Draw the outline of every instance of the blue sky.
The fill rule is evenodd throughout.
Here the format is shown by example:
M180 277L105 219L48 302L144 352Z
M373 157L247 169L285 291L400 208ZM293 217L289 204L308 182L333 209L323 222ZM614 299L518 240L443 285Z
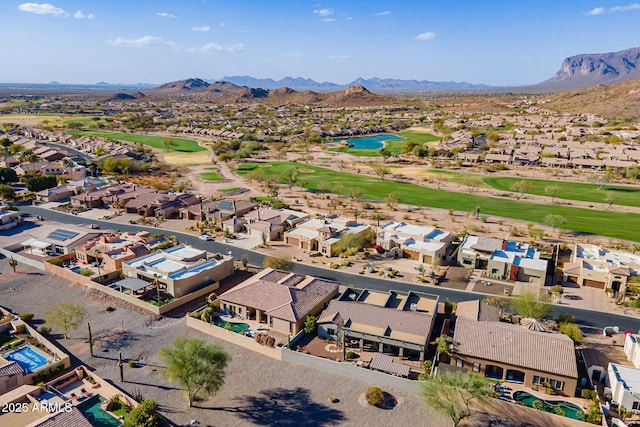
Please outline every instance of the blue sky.
M640 3L627 3L614 0L538 0L362 1L318 2L297 0L158 0L52 0L48 3L1 0L0 48L3 54L0 69L0 82L30 82L95 83L99 81L114 83L162 83L192 77L218 79L226 75L249 75L261 78L302 77L345 84L359 77L371 77L465 82L513 86L537 83L550 77L559 69L563 58L576 54L610 52L640 46Z

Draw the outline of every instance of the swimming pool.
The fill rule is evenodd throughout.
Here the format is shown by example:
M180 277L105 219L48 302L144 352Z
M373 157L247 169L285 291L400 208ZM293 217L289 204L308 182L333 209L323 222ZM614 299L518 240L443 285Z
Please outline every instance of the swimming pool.
M76 266L70 269L70 270L75 273L77 274L81 274L80 273L83 268L78 266Z
M355 138L344 140L340 140L340 142L345 142L355 149L371 149L373 150L382 148L384 145L384 141L389 140L399 140L404 139L395 135L389 134L384 134L380 135L371 136Z
M27 374L33 372L41 367L46 365L48 360L47 356L43 354L31 346L29 344L14 351L5 354L3 357L8 360L16 362Z
M585 413L582 408L573 403L561 400L546 400L524 391L514 391L513 396L514 400L532 408L535 401L542 401L542 410L551 413L555 413L556 408L560 408L564 412L564 416L570 418L578 420L584 420Z
M243 333L247 331L250 327L250 325L243 323L231 323L224 320L216 316L214 319L214 323L215 325L239 333Z
M121 425L120 421L116 419L100 408L101 404L105 400L100 396L95 395L79 405L77 407L83 415L90 423L93 427L117 427Z

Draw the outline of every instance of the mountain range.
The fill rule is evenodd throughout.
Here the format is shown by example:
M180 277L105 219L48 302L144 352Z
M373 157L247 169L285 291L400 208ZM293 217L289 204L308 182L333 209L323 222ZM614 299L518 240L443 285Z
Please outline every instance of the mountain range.
M219 80L209 80L209 82L222 81L230 82L240 86L268 89L274 89L282 87L288 87L299 91L310 90L318 92L328 92L341 91L353 86L364 86L369 90L376 93L410 93L423 92L491 90L497 87L481 84L474 84L463 82L438 82L423 80L406 80L386 78L359 78L345 85L329 82L317 82L311 79L298 77L288 77L278 80L267 78L262 79L249 76L226 76Z

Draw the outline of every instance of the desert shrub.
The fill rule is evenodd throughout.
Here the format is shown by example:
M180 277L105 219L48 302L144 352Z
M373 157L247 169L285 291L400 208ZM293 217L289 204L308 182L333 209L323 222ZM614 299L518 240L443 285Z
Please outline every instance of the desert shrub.
M633 307L634 308L640 308L640 300L632 300L631 302L630 300L629 306Z
M385 399L384 392L377 386L371 386L368 390L366 395L368 403L373 406L381 406Z
M48 261L48 262L53 265L57 266L61 266L63 265L63 261L59 258L54 258Z
M136 361L132 360L130 360L128 361L128 365L130 368L134 368L138 366L137 365Z
M51 328L43 325L38 328L38 332L45 337L49 335L51 331Z
M351 351L347 351L346 354L346 358L349 359L354 359L359 358L359 355L356 353Z
M29 312L26 312L19 315L19 318L25 322L29 322L33 319L35 315L34 314Z

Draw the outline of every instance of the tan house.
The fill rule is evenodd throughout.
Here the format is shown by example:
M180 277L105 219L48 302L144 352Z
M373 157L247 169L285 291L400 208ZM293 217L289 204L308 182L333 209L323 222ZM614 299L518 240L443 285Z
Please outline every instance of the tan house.
M273 330L288 335L295 335L302 330L307 316L319 314L329 301L339 293L339 283L334 281L268 268L259 273L219 296L221 310L229 314L244 319L253 320L266 325Z
M147 230L138 232L110 233L103 234L81 246L76 249L76 257L80 263L88 264L99 263L104 274L122 269L122 263L142 256L150 253L153 248L167 241L165 237L149 238L150 234Z
M294 229L287 231L284 235L284 239L285 243L299 248L305 251L313 252L318 251L328 257L333 256L335 246L339 241L342 235L349 233L353 233L359 235L363 235L371 229L368 225L359 224L354 220L343 217L335 216L330 216L323 218L316 218L301 222Z
M563 281L570 283L575 283L581 286L593 287L601 289L611 289L615 292L624 295L626 291L627 280L631 276L637 274L640 269L640 257L630 253L613 251L591 244L576 244L572 256L571 262L565 263L563 267Z
M381 246L387 252L423 263L430 264L435 260L441 261L446 256L446 251L450 243L452 235L450 232L440 230L434 227L409 224L402 222L394 222L392 221L381 227L377 237L377 244Z
M413 292L405 293L393 291L387 293L365 290L359 293L352 289L346 289L339 298L330 302L317 321L319 337L339 341L343 339L348 346L355 346L362 350L374 351L422 361L425 355L426 349L433 325L439 297Z
M492 379L520 384L530 388L544 387L548 383L556 392L571 396L575 395L578 379L576 355L573 342L568 336L561 334L533 331L522 326L499 322L489 322L457 317L451 352L451 365L465 369L471 374L484 376Z

